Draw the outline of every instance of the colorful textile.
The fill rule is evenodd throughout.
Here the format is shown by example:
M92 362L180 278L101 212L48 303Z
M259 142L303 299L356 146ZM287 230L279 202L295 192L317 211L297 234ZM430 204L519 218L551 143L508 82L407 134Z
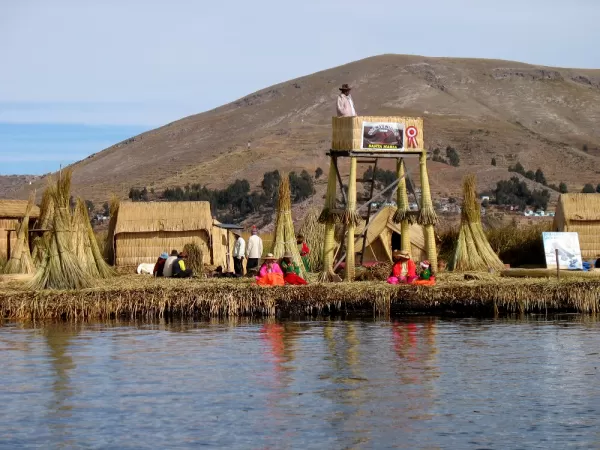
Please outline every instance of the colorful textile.
M278 263L274 262L271 266L269 269L269 267L265 262L260 269L259 273L259 277L262 277L270 273L272 273L279 274L283 276L284 275L282 270Z
M307 283L303 278L295 273L286 273L285 277L284 278L285 283L291 285L306 285Z
M284 274L293 273L297 274L295 275L300 275L300 268L296 263L292 262L288 264L284 261L282 261L281 266L281 268Z
M257 285L262 286L285 286L284 276L280 273L267 273L263 276L257 277Z
M417 280L417 276L413 277L408 276L400 277L392 276L387 279L387 283L396 285L397 284L411 284Z
M394 264L391 276L399 278L412 278L416 279L417 277L416 270L416 266L414 262L410 259L402 261L399 261Z

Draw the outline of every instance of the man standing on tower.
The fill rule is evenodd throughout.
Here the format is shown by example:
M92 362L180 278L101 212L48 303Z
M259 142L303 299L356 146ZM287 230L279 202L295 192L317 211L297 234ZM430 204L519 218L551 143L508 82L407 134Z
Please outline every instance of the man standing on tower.
M338 88L341 92L338 97L337 102L337 117L348 117L357 116L356 112L351 94L350 95L351 87L347 84L343 84L341 88Z

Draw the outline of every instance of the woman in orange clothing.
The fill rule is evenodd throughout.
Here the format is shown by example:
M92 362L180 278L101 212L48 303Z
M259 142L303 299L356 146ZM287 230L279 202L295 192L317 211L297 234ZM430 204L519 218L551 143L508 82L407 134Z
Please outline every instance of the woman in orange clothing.
M283 273L282 269L277 262L277 260L271 252L264 258L264 262L260 269L259 274L256 278L257 280L257 284L261 286L284 286L285 284Z
M417 279L416 266L414 262L412 261L408 252L396 250L392 254L394 264L391 275L387 281L390 284L410 284Z

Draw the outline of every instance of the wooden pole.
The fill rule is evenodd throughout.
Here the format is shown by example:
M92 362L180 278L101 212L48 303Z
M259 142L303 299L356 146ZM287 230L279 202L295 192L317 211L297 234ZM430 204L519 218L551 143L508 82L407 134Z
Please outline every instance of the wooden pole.
M559 257L559 250L555 248L556 267L557 273L557 279L560 280L560 274Z
M357 161L355 157L352 157L350 161L350 170L348 186L347 201L347 213L348 222L346 248L346 260L345 281L353 281L355 274L355 246L356 212L356 183Z

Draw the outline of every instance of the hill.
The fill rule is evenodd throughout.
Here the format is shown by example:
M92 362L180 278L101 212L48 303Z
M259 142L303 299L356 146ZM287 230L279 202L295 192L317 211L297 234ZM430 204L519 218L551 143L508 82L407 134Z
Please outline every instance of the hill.
M158 191L170 186L200 183L213 187L222 187L238 178L248 179L252 185L258 185L264 173L273 169L314 171L318 166L327 169L326 152L329 148L331 116L335 113L335 98L342 83L351 83L358 113L366 115L411 115L424 117L426 146L431 149L450 145L458 150L461 160L459 168L432 162L430 179L434 195L459 195L462 175L473 171L478 174L480 189L491 188L498 180L508 178L507 167L519 162L528 170L542 168L549 183L566 182L571 190L580 189L586 183L599 184L600 178L600 71L543 67L508 61L392 55L382 55L358 61L272 86L210 111L188 117L134 137L95 154L73 165L75 193L98 202L106 200L113 191L125 198L131 187L145 187ZM11 195L25 197L22 190ZM490 163L494 156L497 166ZM315 203L323 200L316 195Z

